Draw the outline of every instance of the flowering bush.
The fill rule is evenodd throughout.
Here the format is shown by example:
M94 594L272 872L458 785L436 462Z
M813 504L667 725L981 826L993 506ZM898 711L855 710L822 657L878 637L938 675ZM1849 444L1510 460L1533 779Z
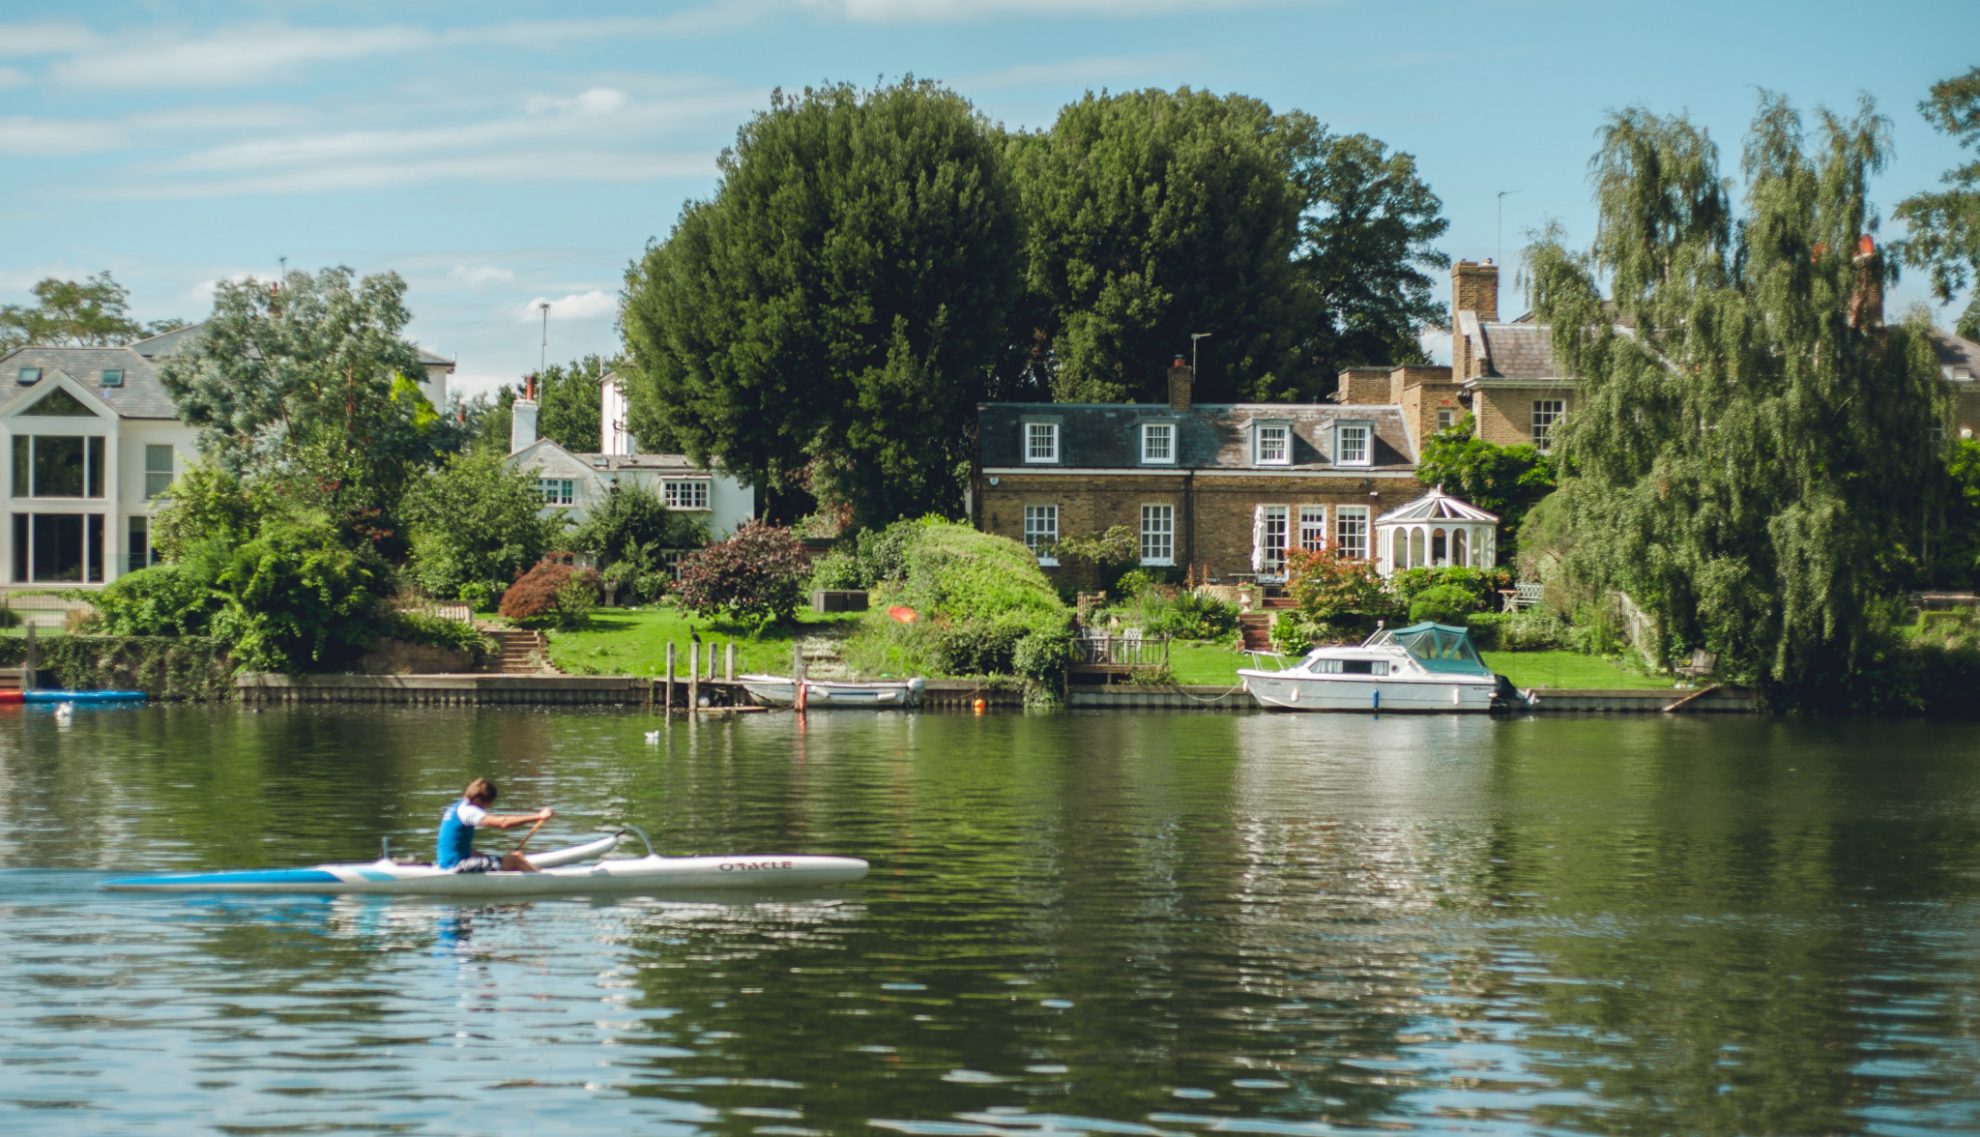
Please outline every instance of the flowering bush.
M683 609L701 616L723 616L739 622L763 624L793 618L803 599L802 587L810 571L797 538L791 529L751 521L726 540L716 543L681 558L676 595Z

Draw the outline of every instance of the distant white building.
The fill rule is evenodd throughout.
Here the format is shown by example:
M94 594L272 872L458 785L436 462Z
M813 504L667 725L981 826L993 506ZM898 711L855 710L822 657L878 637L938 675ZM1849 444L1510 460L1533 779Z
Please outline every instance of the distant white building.
M623 381L611 372L601 382L601 450L596 453L573 453L551 439L537 437L539 407L532 386L513 405L510 468L533 472L545 500L544 513L580 521L616 487L639 488L658 495L668 508L702 518L712 539L724 538L755 516L755 491L717 467L697 465L682 454L638 454L626 425L627 403Z
M175 477L197 458L197 430L183 422L157 376L157 362L190 343L200 330L197 325L118 347L24 347L0 357L0 439L8 452L7 521L0 529L0 571L6 585L99 586L153 562L150 516ZM452 362L422 350L421 389L437 408L443 405Z

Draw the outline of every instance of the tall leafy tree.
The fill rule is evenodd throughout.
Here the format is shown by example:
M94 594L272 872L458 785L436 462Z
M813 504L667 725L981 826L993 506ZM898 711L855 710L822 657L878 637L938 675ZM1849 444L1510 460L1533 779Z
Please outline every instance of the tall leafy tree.
M1294 267L1300 282L1316 293L1319 316L1311 325L1305 353L1306 371L1326 381L1351 365L1427 362L1417 332L1442 323L1446 316L1432 295L1435 282L1427 270L1448 269L1451 259L1432 244L1449 229L1439 199L1419 176L1412 154L1389 151L1383 142L1363 134L1332 136L1320 131L1296 157L1293 177L1305 203Z
M1980 161L1969 161L1943 174L1943 190L1915 195L1898 204L1893 216L1907 223L1908 235L1897 247L1907 263L1929 272L1933 292L1941 302L1949 302L1980 279ZM1980 149L1980 66L1962 75L1933 84L1929 98L1918 105L1921 112L1933 126L1957 140L1966 150ZM1980 340L1980 290L1976 290L1956 324L1959 335Z
M1155 401L1165 397L1165 371L1173 355L1189 350L1191 333L1212 334L1195 397L1206 402L1285 396L1301 388L1298 347L1304 328L1317 318L1312 293L1297 286L1291 260L1299 243L1303 196L1292 177L1295 154L1316 149L1323 131L1308 115L1277 116L1260 100L1185 89L1092 95L1065 107L1050 130L1012 145L1025 211L1029 326L1016 336L1026 374L1060 401Z
M728 469L770 491L821 487L820 474L855 520L871 521L961 507L958 469L968 456L968 424L1005 336L1018 267L1018 215L999 133L958 96L931 83L909 80L867 92L845 85L773 97L771 108L741 127L735 146L720 158L721 183L713 199L688 205L671 235L629 269L622 318L633 372L634 432L644 440L666 434L697 459L717 454Z
M229 471L289 479L351 534L377 540L395 541L396 513L406 480L434 459L438 415L416 387L421 366L417 349L402 335L410 315L404 303L405 283L393 273L354 279L351 270L339 266L313 275L293 271L282 282L222 282L216 294L214 312L192 345L165 358L159 376L185 421L200 429L202 452Z
M1876 221L1865 183L1888 157L1887 124L1866 100L1850 118L1820 111L1809 138L1802 117L1780 98L1766 95L1745 144L1743 208L1737 210L1711 137L1685 119L1630 108L1609 118L1591 165L1600 215L1592 251L1573 254L1551 233L1528 251L1538 313L1552 326L1557 363L1581 383L1577 406L1560 433L1568 476L1558 496L1574 536L1570 573L1600 587L1618 587L1661 620L1676 649L1703 646L1789 701L1834 699L1866 665L1875 644L1880 605L1920 521L1916 504L1942 476L1929 440L1944 398L1924 326L1883 326L1865 302L1885 283L1885 267L1857 241Z
M565 365L550 365L538 379L539 420L538 435L552 439L569 450L580 453L598 452L601 440L601 379L610 368L610 362L592 353Z
M106 270L79 281L45 277L30 289L37 301L33 306L9 305L0 308L0 352L27 344L47 346L112 346L182 325L178 320L162 321L148 327L131 318L128 313L129 291Z
M405 508L410 530L409 574L432 594L447 597L463 596L463 589L477 588L486 595L497 595L541 557L556 535L557 523L542 516L543 498L531 474L506 468L502 451L478 447L454 455L435 473L414 483L406 495Z

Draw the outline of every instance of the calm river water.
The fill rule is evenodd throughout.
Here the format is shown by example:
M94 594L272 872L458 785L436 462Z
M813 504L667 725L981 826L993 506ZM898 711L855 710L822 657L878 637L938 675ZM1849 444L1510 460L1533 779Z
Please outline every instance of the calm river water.
M1909 1134L1980 1132L1980 740L1971 726L1604 717L1509 720L1338 716L814 714L804 732L784 713L670 726L656 745L643 715L439 710L78 709L72 721L10 707L0 747L0 1132L44 1135L350 1133L1264 1133ZM504 783L504 806L557 805L561 815L533 844L550 847L621 819L643 826L663 852L828 852L868 857L874 873L855 886L757 899L706 896L465 904L399 899L143 896L99 892L101 880L133 871L298 865L430 846L432 823L466 778L483 771Z

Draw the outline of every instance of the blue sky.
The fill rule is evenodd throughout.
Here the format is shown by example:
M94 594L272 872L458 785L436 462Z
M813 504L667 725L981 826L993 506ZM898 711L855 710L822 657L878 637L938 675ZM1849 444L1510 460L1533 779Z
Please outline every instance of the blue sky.
M1413 153L1452 224L1442 247L1454 257L1516 259L1525 231L1554 218L1582 245L1594 228L1585 166L1605 110L1640 103L1662 113L1687 112L1713 132L1731 173L1760 87L1785 93L1798 107L1848 109L1867 91L1893 123L1896 159L1875 185L1882 213L1962 159L1915 111L1930 84L1974 66L1980 7L1974 0L1890 0L1875 7L1828 1L1615 4L1577 0L1447 3L1424 0L738 0L729 3L155 2L8 0L0 9L0 303L23 303L34 280L109 270L131 290L138 318L203 318L214 280L336 264L406 277L418 342L459 362L457 389L484 390L537 367L546 299L550 361L618 349L614 312L625 267L650 240L666 237L684 201L713 193L716 156L774 88L919 77L943 82L1007 128L1042 128L1084 91L1184 86L1249 95ZM1892 296L1898 306L1926 298L1915 273Z

